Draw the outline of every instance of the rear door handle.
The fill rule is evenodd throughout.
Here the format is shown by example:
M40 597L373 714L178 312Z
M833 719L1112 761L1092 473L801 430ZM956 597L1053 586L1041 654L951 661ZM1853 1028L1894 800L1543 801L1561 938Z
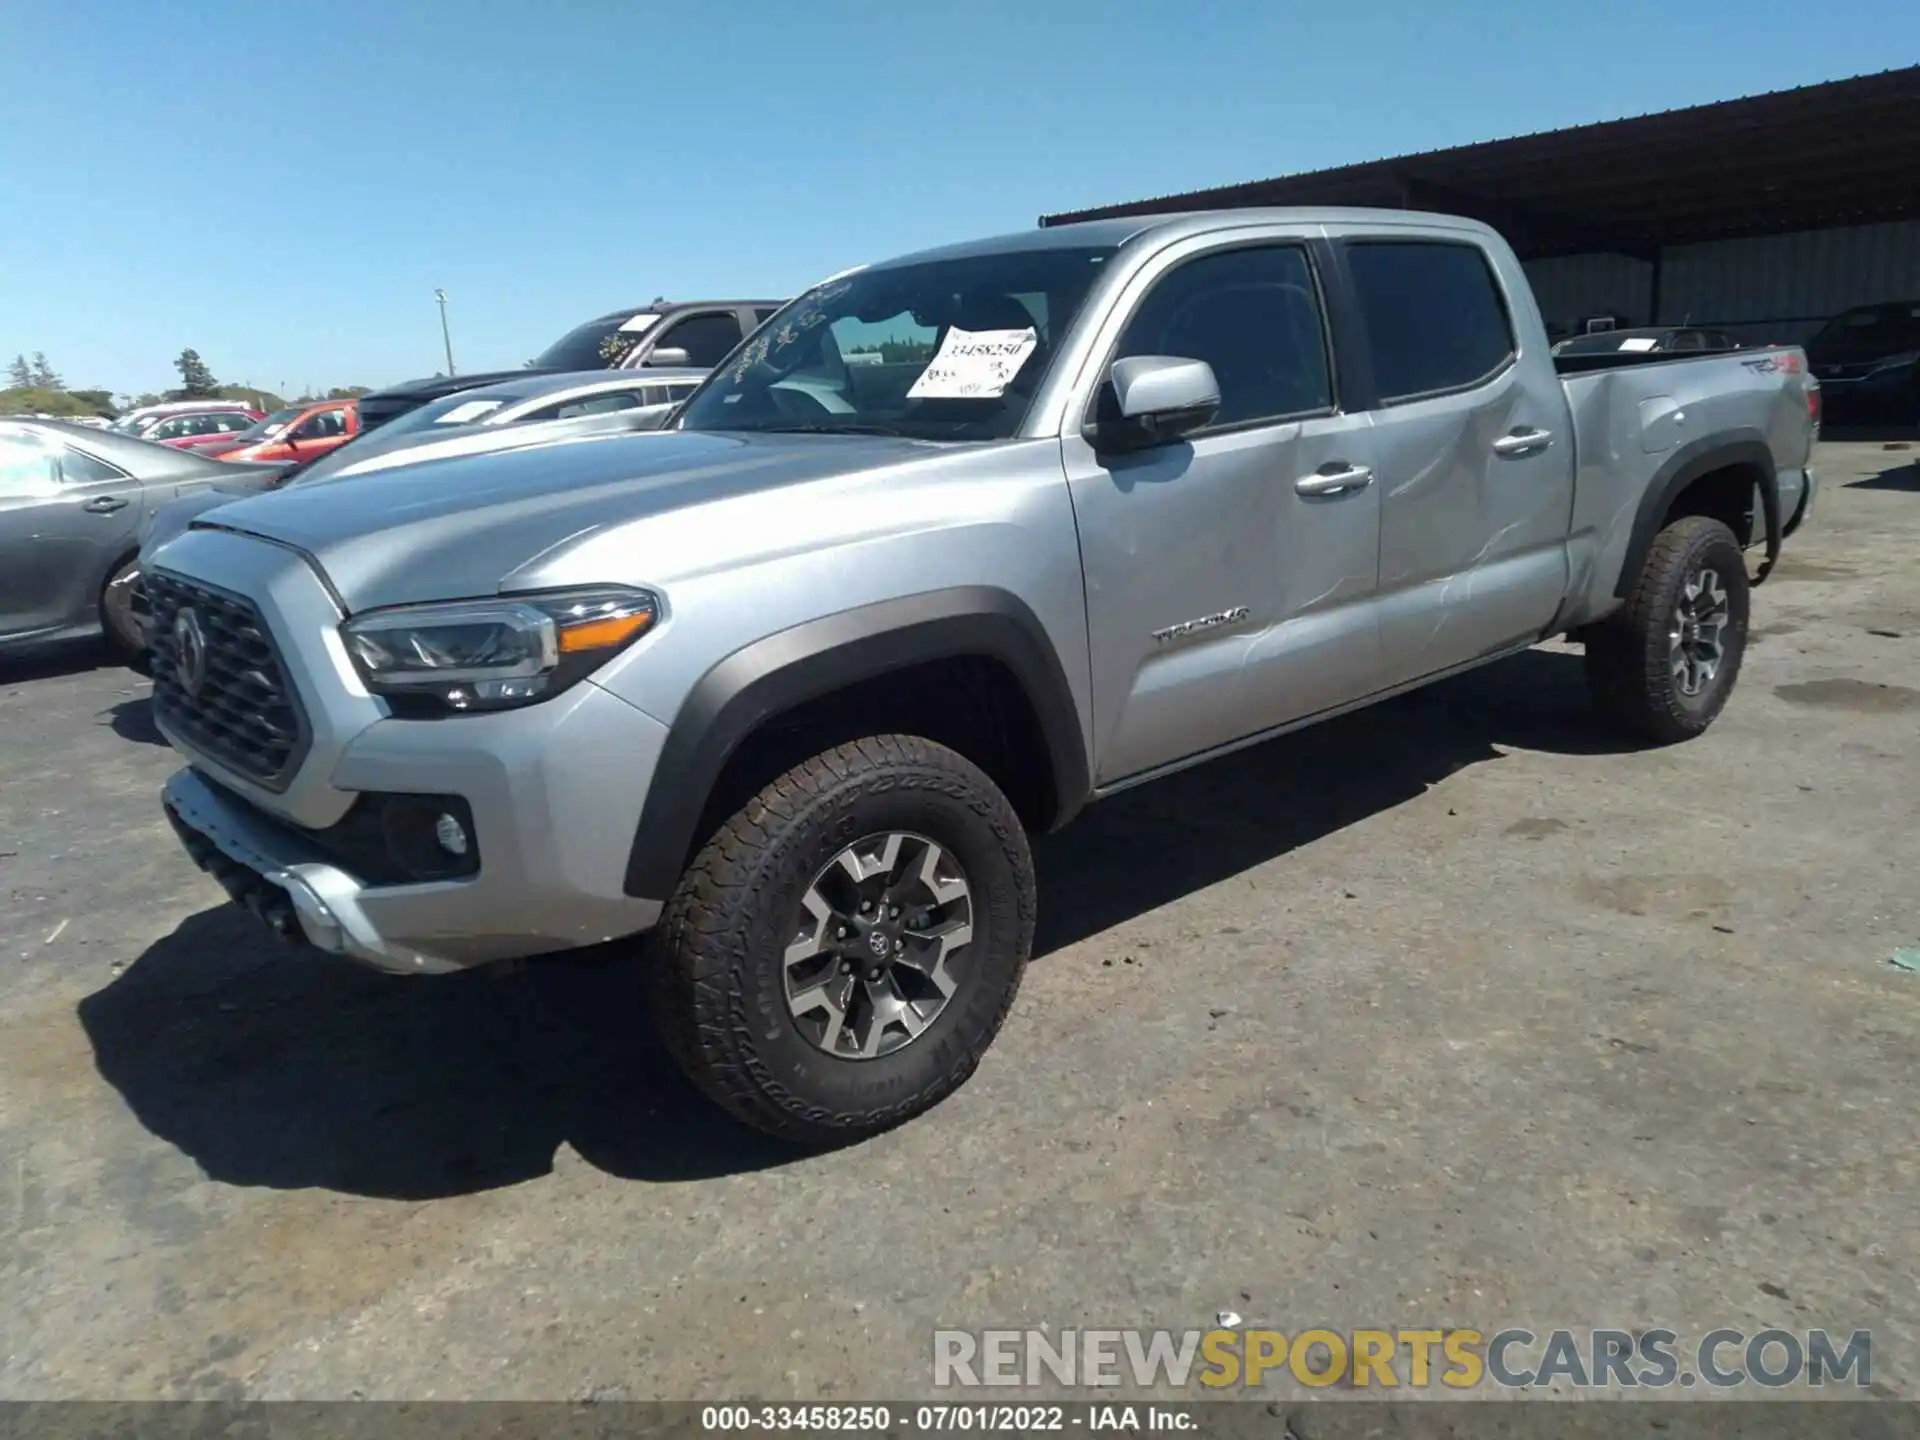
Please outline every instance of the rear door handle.
M1493 441L1492 448L1496 454L1505 457L1519 457L1535 453L1549 447L1552 442L1552 433L1546 429L1535 428L1528 430L1517 430Z
M102 514L109 514L125 508L129 503L126 498L114 496L100 496L84 502L81 508L89 513Z
M1358 492L1372 483L1373 473L1369 467L1346 465L1342 462L1332 462L1340 468L1325 468L1297 479L1294 484L1295 492L1303 496L1326 497Z

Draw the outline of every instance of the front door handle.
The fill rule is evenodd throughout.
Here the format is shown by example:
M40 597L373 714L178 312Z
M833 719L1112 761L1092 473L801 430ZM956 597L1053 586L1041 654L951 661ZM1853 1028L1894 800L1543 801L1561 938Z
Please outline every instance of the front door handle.
M1332 462L1329 466L1297 479L1294 484L1295 492L1303 496L1326 497L1358 492L1372 483L1373 473L1369 467L1348 465L1344 462Z
M1516 430L1495 440L1491 446L1496 454L1505 457L1521 457L1547 449L1552 443L1552 433L1546 429L1534 428L1525 430Z
M89 513L102 514L109 514L125 508L129 503L126 498L115 496L100 496L84 502L81 508Z

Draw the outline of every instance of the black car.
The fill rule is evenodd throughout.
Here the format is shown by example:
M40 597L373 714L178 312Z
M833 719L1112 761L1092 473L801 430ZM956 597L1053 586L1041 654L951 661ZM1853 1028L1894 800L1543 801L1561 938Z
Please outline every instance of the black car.
M649 305L624 308L598 316L567 332L522 369L412 380L362 397L358 405L362 433L432 401L475 388L510 381L531 373L553 373L649 366L713 368L744 338L785 302L772 300L732 300L677 302L658 300Z
M1809 366L1820 383L1828 416L1920 423L1920 300L1872 304L1847 310L1828 322L1805 345Z

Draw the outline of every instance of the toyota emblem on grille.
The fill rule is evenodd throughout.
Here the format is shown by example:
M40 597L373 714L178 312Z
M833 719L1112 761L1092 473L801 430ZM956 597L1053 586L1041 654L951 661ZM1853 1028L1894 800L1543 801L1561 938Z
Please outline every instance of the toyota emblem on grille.
M190 607L182 607L172 625L177 678L188 695L197 698L206 681L208 660L206 640L198 614Z

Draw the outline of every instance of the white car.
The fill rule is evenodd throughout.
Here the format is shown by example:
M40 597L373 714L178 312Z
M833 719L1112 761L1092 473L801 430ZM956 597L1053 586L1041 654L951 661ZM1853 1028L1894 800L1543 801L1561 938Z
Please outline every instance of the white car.
M142 557L186 530L198 515L239 497L279 486L347 478L443 458L589 438L601 434L658 429L709 373L692 367L538 375L457 393L413 410L307 464L278 470L234 465L234 481L178 499L149 512L139 535ZM147 610L135 576L131 611L143 627Z
M288 483L362 474L420 461L605 431L655 428L707 377L706 369L676 367L618 371L594 371L528 376L443 397L402 415L288 474ZM509 440L499 432L507 426L523 427Z

